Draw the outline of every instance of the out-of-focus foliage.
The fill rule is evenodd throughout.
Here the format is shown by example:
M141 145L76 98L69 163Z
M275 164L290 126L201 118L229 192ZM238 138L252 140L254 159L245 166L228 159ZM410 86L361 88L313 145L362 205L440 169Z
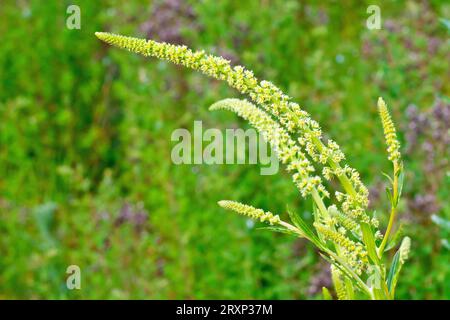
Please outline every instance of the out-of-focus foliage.
M66 29L66 10L71 1L5 0L0 8L0 187L0 298L315 298L329 282L329 275L305 241L265 231L239 217L226 214L215 204L221 198L237 199L274 212L286 212L286 204L310 219L311 204L302 202L289 178L281 172L275 176L261 176L257 165L174 165L170 159L172 131L177 128L192 129L194 120L203 120L204 127L230 128L245 127L245 123L226 113L208 113L207 108L212 102L236 94L223 85L182 69L105 46L93 36L99 30L182 43L220 55L254 70L258 77L271 80L300 102L339 144L371 188L374 207L386 202L380 171L389 171L375 104L378 96L385 97L400 128L406 167L405 199L400 205L400 218L404 220L403 232L413 239L410 263L405 267L396 294L403 299L450 299L449 244L449 129L450 57L448 21L450 6L443 1L411 1L381 2L382 30L366 29L367 7L373 2L357 1L322 2L312 1L187 1L175 0L159 1L77 0L81 13L81 30ZM66 286L66 268L73 263L81 267L83 289L70 291ZM378 217L386 224L387 212L378 212Z

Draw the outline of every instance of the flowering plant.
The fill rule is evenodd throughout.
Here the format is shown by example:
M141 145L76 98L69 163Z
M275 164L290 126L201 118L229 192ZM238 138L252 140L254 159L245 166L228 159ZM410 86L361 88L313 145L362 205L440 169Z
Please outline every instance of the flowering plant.
M215 79L226 81L231 86L252 100L226 99L211 105L211 110L230 110L246 120L260 132L271 145L280 160L292 174L292 178L302 197L306 198L311 197L314 204L314 222L311 227L296 213L288 212L291 223L281 220L278 215L237 202L225 200L219 202L220 206L246 216L268 223L271 230L290 234L307 239L315 245L323 258L330 263L333 282L338 299L393 299L400 271L408 256L410 248L410 239L405 237L387 270L385 252L396 246L397 237L390 237L395 219L403 182L403 169L396 132L385 102L379 97L378 107L388 148L389 160L394 164L392 177L386 174L391 184L387 191L391 207L389 222L384 236L379 229L379 222L368 209L368 191L356 170L345 163L345 156L336 142L324 139L319 124L310 117L308 113L270 82L258 80L251 71L241 66L232 66L228 60L207 54L203 51L193 51L185 46L181 46L101 32L97 32L96 36L107 43L133 52L166 60L201 72ZM338 180L342 187L331 194L325 185L324 180ZM328 299L332 296L327 289L323 288L324 298Z

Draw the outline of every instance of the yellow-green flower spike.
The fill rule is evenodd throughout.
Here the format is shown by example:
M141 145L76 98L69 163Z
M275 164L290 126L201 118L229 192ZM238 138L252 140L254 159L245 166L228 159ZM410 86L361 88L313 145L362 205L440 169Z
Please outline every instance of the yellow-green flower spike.
M367 252L359 242L355 242L339 232L334 230L330 227L317 222L315 221L314 226L318 232L320 234L326 239L336 244L341 248L342 254L346 261L355 271L359 276L367 267L368 261L367 256Z
M250 217L250 218L259 220L262 222L266 222L272 225L280 224L281 221L278 215L275 215L270 212L265 212L264 210L255 208L251 206L243 204L238 202L226 200L222 200L217 203L223 208L231 210L239 214Z
M361 231L358 223L354 220L348 216L339 211L337 207L334 205L332 205L328 207L328 211L330 214L330 216L336 220L335 224L341 225L343 227L348 231L352 232L357 235L361 237L362 237Z
M343 283L342 273L335 266L331 265L331 271L332 279L335 289L337 297L340 300L348 300L348 297L344 282Z
M262 134L265 140L269 142L280 160L283 164L287 164L287 170L293 173L293 180L303 197L310 195L314 191L322 194L324 196L328 198L329 194L323 185L320 177L312 175L315 170L300 148L290 136L288 132L283 128L267 114L246 100L232 99L224 99L212 105L209 110L217 110L222 109L234 112L246 120Z
M387 146L388 157L390 161L398 163L401 156L399 150L400 144L397 138L395 127L392 120L390 115L386 104L384 100L380 97L378 100L378 108L382 124L386 142Z
M96 36L107 43L146 56L159 58L200 72L215 79L227 82L229 86L248 96L254 104L246 100L230 99L223 100L211 106L211 110L222 109L233 111L246 120L261 133L271 145L280 160L292 174L293 180L303 197L312 196L315 203L315 233L309 229L299 217L295 218L291 215L294 225L281 221L278 215L237 202L224 200L217 203L222 207L248 217L281 227L301 236L309 235L311 240L327 254L336 266L331 269L339 298L351 298L351 294L347 292L347 280L354 279L360 288L373 298L374 293L359 276L370 270L368 252L362 240L363 222L378 228L378 221L367 214L368 200L368 191L362 182L358 172L343 162L345 157L337 143L330 139L324 140L319 124L310 118L309 114L271 82L258 80L251 71L241 66L232 66L228 60L208 54L203 51L193 51L187 47L101 32L97 32ZM381 98L377 102L386 140L389 158L397 169L401 166L400 159L399 144L394 126L385 103ZM325 206L324 198L329 196L320 176L316 174L315 166L321 169L322 176L328 180L335 178L341 183L343 191L334 193L338 206ZM405 238L400 247L400 266L407 259L410 248L410 238ZM388 239L388 231L383 242ZM382 243L381 252L385 249Z

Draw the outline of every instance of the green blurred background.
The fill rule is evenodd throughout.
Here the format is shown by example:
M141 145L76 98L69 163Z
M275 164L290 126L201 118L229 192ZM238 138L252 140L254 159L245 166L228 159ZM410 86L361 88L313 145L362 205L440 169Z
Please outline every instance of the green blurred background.
M382 222L386 223L385 181L380 172L390 170L375 104L378 96L383 96L390 107L401 139L407 173L401 216L404 233L412 237L412 254L399 282L398 297L402 299L450 299L450 236L449 181L450 72L449 27L450 7L448 1L300 1L283 0L219 1L18 0L2 0L0 6L0 227L0 299L67 299L90 298L199 299L311 299L320 298L321 287L330 285L328 269L313 248L303 240L258 229L261 225L220 209L215 202L222 199L234 199L284 215L288 205L310 220L311 203L302 200L285 171L273 176L261 176L259 165L174 165L170 159L172 131L177 128L193 129L194 120L202 120L205 128L249 128L245 122L226 112L208 112L208 105L222 98L238 96L225 85L190 71L107 46L94 37L94 31L106 31L179 43L223 56L254 71L259 78L272 81L302 105L342 147L351 165L358 169L371 192L371 202ZM369 30L366 26L367 8L372 3L381 7L382 30ZM73 264L80 266L82 290L66 289L66 267ZM66 8L73 3L81 8L81 30L68 30Z

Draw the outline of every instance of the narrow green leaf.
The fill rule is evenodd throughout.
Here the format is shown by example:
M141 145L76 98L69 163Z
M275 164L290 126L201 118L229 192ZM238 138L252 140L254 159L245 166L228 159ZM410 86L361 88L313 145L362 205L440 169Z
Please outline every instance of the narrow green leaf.
M384 250L385 253L398 245L399 241L404 234L404 227L403 223L400 223L399 227L389 241Z
M361 223L361 228L363 235L363 240L366 246L368 253L369 256L374 263L377 264L379 263L379 258L377 253L374 235L370 226L366 223Z
M397 204L401 196L403 188L404 182L405 173L404 175L403 165L400 166L400 167L398 179L398 189Z
M384 175L387 179L388 177L388 179L390 182L392 186L394 184L393 180L387 173L383 172L381 172L383 176Z
M392 292L394 279L394 275L398 272L400 265L399 258L400 254L398 250L394 256L388 275L387 280L387 284L389 292Z
M291 220L294 225L303 233L305 237L318 247L320 249L324 248L322 243L318 237L305 221L296 213L295 213L288 209L288 213Z
M411 241L409 237L404 237L400 246L395 255L388 275L387 280L388 289L392 297L394 297L395 291L397 283L402 266L405 262L408 257L410 246Z
M395 208L395 204L393 200L393 197L391 188L387 187L386 188L386 193L391 204L391 206L394 206Z

